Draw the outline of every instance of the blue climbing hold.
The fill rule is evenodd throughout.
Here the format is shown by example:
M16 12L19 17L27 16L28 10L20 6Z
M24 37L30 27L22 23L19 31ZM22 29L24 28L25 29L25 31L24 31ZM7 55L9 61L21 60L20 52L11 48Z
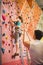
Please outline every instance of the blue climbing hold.
M2 12L5 13L5 10L3 8Z
M5 50L4 48L1 48L2 53L4 54Z
M5 22L2 22L2 24L5 24Z
M14 25L21 26L21 22L17 21L13 23L16 24Z

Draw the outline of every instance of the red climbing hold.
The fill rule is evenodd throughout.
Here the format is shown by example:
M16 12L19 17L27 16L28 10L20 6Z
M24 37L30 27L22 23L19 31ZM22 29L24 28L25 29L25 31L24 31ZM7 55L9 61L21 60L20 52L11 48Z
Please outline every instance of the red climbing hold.
M5 42L6 41L2 40L2 44L5 44Z
M2 15L2 19L5 21L6 20L6 16L4 15Z
M7 28L7 24L5 24L5 28Z

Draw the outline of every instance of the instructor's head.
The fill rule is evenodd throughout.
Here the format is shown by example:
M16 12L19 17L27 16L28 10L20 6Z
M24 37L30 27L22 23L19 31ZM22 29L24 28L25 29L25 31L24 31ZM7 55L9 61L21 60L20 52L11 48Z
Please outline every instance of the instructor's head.
M43 36L43 32L39 30L35 30L34 32L35 36L35 39L40 40Z

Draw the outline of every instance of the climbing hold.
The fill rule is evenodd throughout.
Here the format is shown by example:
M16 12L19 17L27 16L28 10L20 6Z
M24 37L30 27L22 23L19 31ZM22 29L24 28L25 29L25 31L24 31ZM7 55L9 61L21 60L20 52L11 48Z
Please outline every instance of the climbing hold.
M11 6L12 8L12 5Z
M8 36L6 35L5 37L7 41L8 37Z
M5 28L7 28L7 24L5 24Z
M5 13L5 10L3 8L2 12Z
M10 49L8 52L10 53Z
M11 1L14 2L14 0Z
M3 4L5 4L4 1Z
M13 47L14 49L14 44Z
M43 42L43 36L40 41Z
M4 54L5 50L4 48L1 48L2 53Z
M13 33L13 31L10 32Z
M15 38L15 37L12 33L10 36L11 38Z
M7 47L7 42L6 45Z
M20 58L22 57L20 56L19 56Z
M29 16L28 18L30 18Z
M11 13L13 13L12 10Z
M2 18L5 22L6 18L5 15L2 15Z
M9 13L8 14L9 16Z
M5 42L6 41L2 40L2 44L5 44Z
M10 46L10 44L7 45Z
M6 13L5 15L8 16L10 14Z
M16 24L14 25L21 26L21 22L17 21L13 23Z
M8 20L8 25L10 23Z
M5 22L2 22L3 25Z
M8 17L11 18L11 16Z
M5 36L5 33L3 33L2 36Z

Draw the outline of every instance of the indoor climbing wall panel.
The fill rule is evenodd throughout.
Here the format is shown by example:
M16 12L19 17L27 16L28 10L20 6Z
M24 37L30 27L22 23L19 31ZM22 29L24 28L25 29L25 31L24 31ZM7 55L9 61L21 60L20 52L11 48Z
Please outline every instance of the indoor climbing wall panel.
M26 22L27 25L25 26L28 28L25 28L29 30L28 31L31 36L32 37L33 37L35 28L36 28L37 24L39 21L41 13L41 11L40 6L39 8L37 4L34 0L32 3L32 8L30 8L28 2L26 1L24 5L24 7L22 13L23 18L24 22Z
M32 9L30 8L28 3L27 0L26 1L24 0L2 0L1 11L2 20L1 18L2 23L1 21L2 25L2 49L1 47L2 53L2 64L5 65L28 65L29 61L28 61L26 48L23 44L22 40L19 40L21 44L20 43L19 52L19 56L15 57L17 58L12 59L12 55L15 53L16 49L16 45L12 42L11 35L11 26L9 22L9 18L11 17L14 22L20 14L21 15L23 19L24 24L23 25L22 26L23 29L23 26L24 25L26 25L26 28L28 32L29 32L32 37L33 37L34 31L36 26L41 14L41 9L40 9L35 1L33 1L33 4ZM29 51L28 53L28 58L29 56ZM22 52L23 53L20 52L21 50Z

